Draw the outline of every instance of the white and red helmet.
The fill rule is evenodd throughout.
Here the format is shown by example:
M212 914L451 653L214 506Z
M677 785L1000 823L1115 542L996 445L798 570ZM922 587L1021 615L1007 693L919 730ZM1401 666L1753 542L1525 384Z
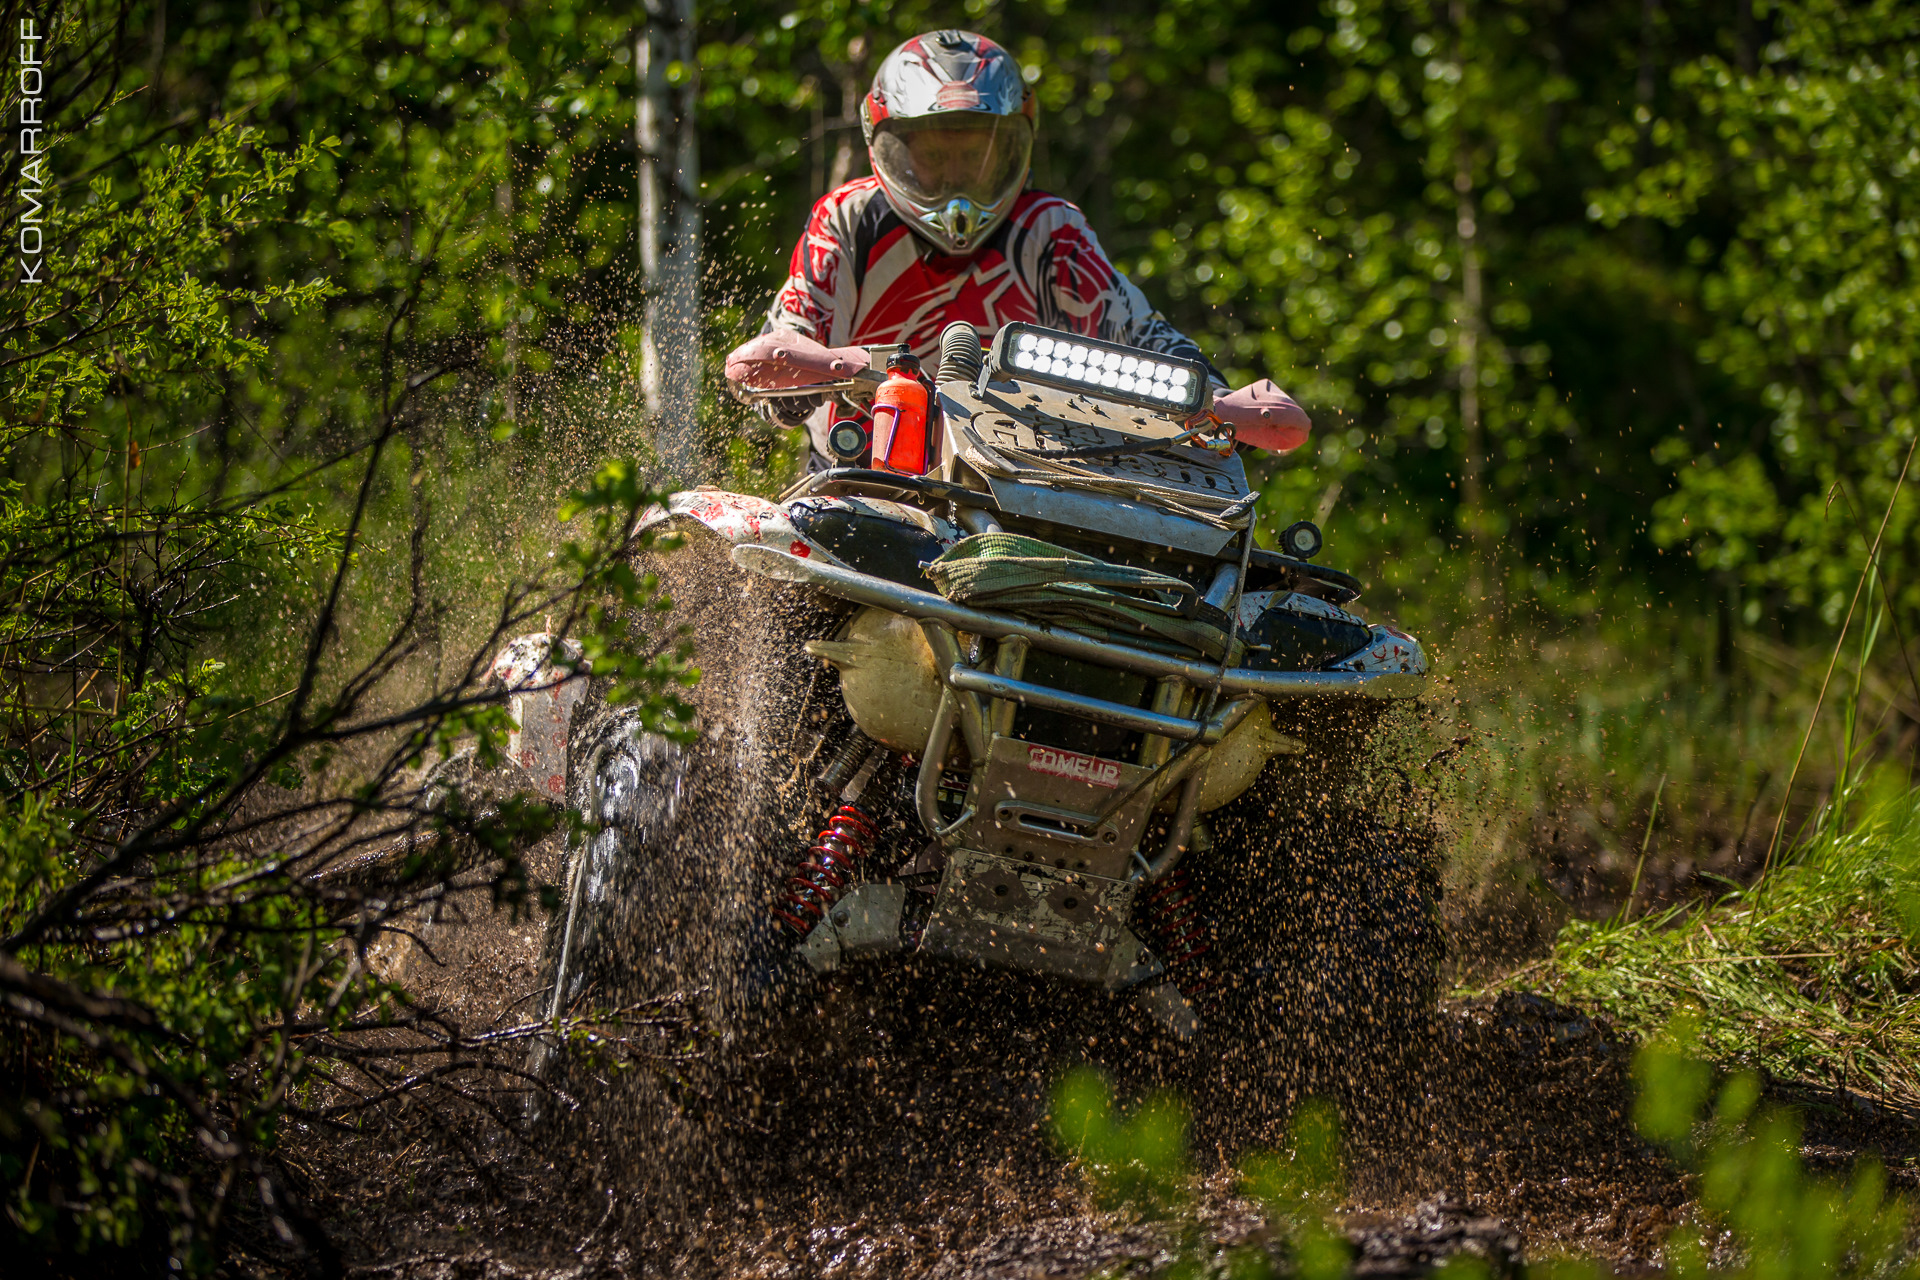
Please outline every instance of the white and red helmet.
M1035 127L1035 99L1016 60L995 42L972 32L945 30L919 35L894 50L882 63L860 110L872 167L891 206L912 229L948 254L973 254L1008 213L1027 182Z

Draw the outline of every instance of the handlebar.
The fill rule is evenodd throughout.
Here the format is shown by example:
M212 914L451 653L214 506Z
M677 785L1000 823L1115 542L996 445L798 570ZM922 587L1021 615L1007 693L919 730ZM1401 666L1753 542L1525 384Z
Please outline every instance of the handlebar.
M884 381L883 376L871 373L842 381L789 387L755 387L734 383L733 393L739 400L749 404L772 400L820 396L841 393L871 392Z
M725 372L737 398L746 403L836 395L848 398L869 394L885 381L886 373L873 367L873 356L863 347L829 348L798 332L787 330L764 333L737 347L726 359ZM1311 419L1288 394L1267 378L1214 398L1211 408L1187 421L1190 437L1223 427L1231 429L1235 442L1267 452L1285 452L1301 446L1309 436Z

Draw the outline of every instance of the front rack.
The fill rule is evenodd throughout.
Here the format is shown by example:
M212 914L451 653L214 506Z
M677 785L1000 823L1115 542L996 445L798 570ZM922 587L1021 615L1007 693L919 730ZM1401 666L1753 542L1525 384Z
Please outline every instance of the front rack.
M780 496L783 502L806 496L860 496L895 498L911 495L934 501L947 501L999 517L1005 515L995 503L991 493L929 476L915 476L869 468L842 467L809 473ZM1276 552L1257 548L1252 552L1251 565L1267 571L1283 571L1326 584L1353 598L1362 594L1363 582L1350 573Z

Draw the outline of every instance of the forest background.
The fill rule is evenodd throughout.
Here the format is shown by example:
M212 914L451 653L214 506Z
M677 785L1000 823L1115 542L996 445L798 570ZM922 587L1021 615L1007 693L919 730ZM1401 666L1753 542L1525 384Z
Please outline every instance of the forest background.
M1568 908L1669 899L1745 875L1866 769L1904 790L1920 735L1920 513L1900 495L1916 435L1913 355L1920 332L1920 10L1889 0L1247 2L672 4L81 0L4 6L9 120L28 110L22 59L43 52L46 156L1 147L10 231L43 218L45 284L0 283L1 735L0 983L24 1032L6 1051L21 1088L0 1134L11 1229L72 1245L211 1239L222 1181L168 1171L193 1132L218 1162L261 1158L311 1068L292 1014L317 995L341 1027L387 1006L312 945L364 926L368 903L289 894L260 852L288 839L246 817L264 793L305 796L311 821L352 824L436 744L502 727L481 677L503 635L585 615L580 587L607 584L609 531L668 479L777 491L800 448L720 395L714 357L756 329L813 199L865 167L856 104L880 58L909 33L961 24L999 39L1026 65L1041 103L1035 183L1081 204L1110 255L1236 380L1271 374L1314 414L1315 438L1294 456L1258 461L1264 530L1317 518L1332 561L1370 580L1369 608L1421 634L1458 696L1435 712L1462 747L1448 782L1456 896L1487 929L1485 963L1528 950ZM697 289L698 413L662 401L645 353ZM666 648L633 667L664 723L675 665ZM648 243L698 258L697 282L670 276Z

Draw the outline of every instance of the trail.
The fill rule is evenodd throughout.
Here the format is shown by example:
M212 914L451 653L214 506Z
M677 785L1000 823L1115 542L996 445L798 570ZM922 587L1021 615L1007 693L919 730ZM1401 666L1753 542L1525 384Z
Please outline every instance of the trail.
M811 987L772 1037L737 1033L705 1043L703 1062L666 1071L574 1066L563 1081L578 1105L521 1142L502 1131L432 1137L399 1126L349 1137L306 1136L311 1196L342 1240L354 1274L371 1277L686 1277L983 1280L1162 1275L1182 1256L1212 1257L1239 1245L1285 1252L1254 1204L1236 1195L1233 1167L1244 1150L1279 1147L1303 1086L1290 1070L1302 1047L1277 1041L1226 1067L1146 1031L1131 1010L1090 991L950 967L898 964L846 970ZM1457 1252L1474 1254L1497 1276L1550 1254L1589 1255L1621 1274L1653 1271L1692 1198L1687 1175L1639 1138L1631 1123L1630 1046L1601 1015L1509 993L1441 1003L1423 1055L1382 1071L1378 1044L1334 1047L1351 1062L1338 1097L1346 1127L1347 1189L1338 1213L1359 1277L1418 1277ZM1192 1098L1195 1199L1190 1212L1156 1221L1101 1209L1047 1124L1052 1086L1082 1062L1103 1067L1123 1100L1170 1087ZM375 957L420 1000L469 1028L524 1021L540 994L543 920L498 913L477 889ZM1776 1086L1775 1095L1808 1106L1807 1153L1829 1169L1878 1149L1909 1184L1920 1136L1848 1098L1814 1097ZM722 791L698 807L702 820L675 834L661 861L743 857L740 824L751 810ZM690 930L718 933L696 893L675 884L686 902L660 911L656 936L622 962L643 966ZM710 677L709 725L728 713L754 727L781 713L741 680ZM562 878L558 843L531 851L529 869L550 883ZM707 765L719 786L751 789Z
M968 1280L1160 1275L1177 1257L1269 1240L1257 1207L1233 1193L1232 1152L1207 1141L1222 1126L1199 1099L1195 1130L1199 1186L1191 1220L1149 1221L1096 1208L1084 1181L1047 1137L1048 1090L1077 1061L1103 1063L1126 1093L1165 1078L1148 1042L1129 1044L1102 1018L1034 1018L1035 1001L1059 995L1011 979L854 977L821 990L815 1037L761 1072L753 1170L731 1186L680 1177L674 1153L643 1128L594 1127L547 1152L500 1148L492 1178L478 1178L412 1152L336 1143L315 1149L356 1275L399 1279L626 1276ZM1359 1277L1418 1277L1457 1252L1479 1256L1494 1275L1512 1274L1524 1260L1569 1253L1594 1257L1620 1274L1657 1270L1664 1241L1690 1204L1688 1177L1633 1133L1628 1074L1631 1051L1602 1017L1513 993L1441 1005L1434 1057L1425 1070L1378 1093L1393 1118L1371 1133L1363 1115L1350 1139L1349 1193L1339 1212ZM493 912L479 899L450 909L420 934L435 956L391 957L422 996L476 1023L507 1014L535 980L539 923ZM1806 1108L1805 1154L1816 1167L1839 1168L1870 1149L1890 1159L1895 1184L1913 1190L1920 1138L1855 1098L1819 1097L1776 1084L1774 1096Z

